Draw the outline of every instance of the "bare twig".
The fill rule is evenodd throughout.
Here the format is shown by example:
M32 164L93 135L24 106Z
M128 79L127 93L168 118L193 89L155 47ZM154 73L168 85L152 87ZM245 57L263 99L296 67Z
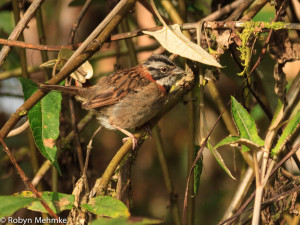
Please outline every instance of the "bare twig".
M72 29L69 36L69 43L73 44L74 42L74 40L75 34L84 16L88 9L91 4L92 0L86 0L85 4L84 4L78 17L76 22L73 24Z
M129 5L130 0L121 0L105 18L95 29L84 42L80 46L69 59L64 66L63 69L69 65L73 60L86 50L89 45L93 45L92 44L95 40L98 44L97 48L101 47L104 41L102 43L97 39L96 39L100 33L106 29L107 25L113 21L113 19L117 18L119 12L127 5ZM135 3L135 1L131 2L134 3ZM121 22L121 21L122 20L118 21Z
M46 37L45 32L43 20L42 8L41 8L37 10L36 15L36 20L38 35L39 43L41 44L46 45L47 41L46 42ZM48 61L49 60L48 53L45 51L41 51L41 55L42 61L43 63ZM44 72L45 76L45 80L49 80L50 79L50 75L45 71Z
M75 49L79 47L80 45L81 44L74 45L76 46L71 45L67 45L63 46L59 45L60 46L50 45L34 44L26 43L22 41L13 40L9 40L0 38L0 43L1 45L5 45L15 47L25 48L30 49L44 51L59 51L63 48Z
M13 40L17 40L25 28L26 26L34 15L34 14L43 2L45 0L35 0L30 6L25 13L23 17L18 23L14 30L13 31L10 35L8 39ZM8 46L3 46L0 53L0 68L1 68L10 50L10 47Z
M26 48L35 50L48 51L59 51L63 48L68 48L73 50L78 48L82 44L80 43L73 45L45 45L25 43L21 41L11 40L4 39L0 38L0 44L15 47ZM202 25L207 29L229 29L233 26L236 28L243 28L245 22L237 21L220 21L208 22L218 18L221 14L217 13L214 15L212 14L202 19L201 21L207 21ZM121 33L112 35L108 38L107 42L117 41L119 40L141 36L145 35L142 31L153 31L161 29L163 27L160 26L156 27L150 28ZM185 23L180 26L184 30L193 30L197 29L199 22L194 23ZM283 25L282 29L300 30L300 24L294 23L287 23ZM268 28L263 28L266 30Z
M175 225L180 225L181 223L178 205L177 206L177 201L176 196L171 178L170 172L168 166L164 148L161 135L160 133L160 129L158 125L156 125L153 129L152 134L154 139L155 139L158 156L160 163L164 180L169 197L170 206L174 221Z
M214 12L202 19L202 21L213 21L228 13L232 12L234 9L241 5L244 1L245 0L237 0L233 2Z
M46 160L39 169L38 172L37 172L32 180L32 184L35 186L37 185L46 173L51 167L52 164L51 163L49 160Z
M11 152L7 146L2 138L0 136L0 141L3 147L4 152L8 155L12 163L16 169L22 180L27 187L28 188L32 191L35 197L38 198L43 206L49 214L51 216L59 220L58 216L54 213L48 205L43 199L41 195L35 188L20 166L18 164L16 160ZM61 225L63 225L62 222Z
M103 126L99 126L90 139L90 140L87 146L87 150L85 164L83 174L86 174L88 166L89 159L90 153L92 149L92 146L93 140L97 134L101 131L102 127Z
M76 150L78 162L79 162L80 170L83 175L84 169L84 162L82 149L81 147L79 134L78 130L76 117L75 112L74 99L73 101L72 97L69 97L68 102L69 102L69 106L71 118L72 127L74 135L74 142Z
M252 19L268 2L268 0L260 0L256 1L247 13L246 15L241 18L241 21L248 21Z
M253 0L245 0L247 1L242 1L237 8L226 20L227 21L231 21L238 20L239 18L250 5L252 4Z
M20 60L22 71L22 75L24 78L28 78L29 76L29 74L27 68L26 52L25 49L20 49L19 54ZM17 0L12 0L13 11L15 23L16 25L20 20L20 11L19 4ZM21 32L19 39L22 41L24 41L24 36Z

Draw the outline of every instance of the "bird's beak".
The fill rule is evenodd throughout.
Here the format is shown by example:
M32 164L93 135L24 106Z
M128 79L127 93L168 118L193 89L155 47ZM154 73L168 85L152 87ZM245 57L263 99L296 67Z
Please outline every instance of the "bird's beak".
M173 75L184 75L187 73L179 67L177 67L172 71Z

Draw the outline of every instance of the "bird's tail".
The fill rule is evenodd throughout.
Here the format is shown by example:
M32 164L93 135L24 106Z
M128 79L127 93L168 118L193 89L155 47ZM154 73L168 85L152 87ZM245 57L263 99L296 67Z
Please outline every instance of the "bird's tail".
M40 89L47 92L53 91L53 90L62 92L63 94L74 95L78 95L81 88L80 87L72 86L62 86L58 85L44 84L40 84L39 86L39 90Z

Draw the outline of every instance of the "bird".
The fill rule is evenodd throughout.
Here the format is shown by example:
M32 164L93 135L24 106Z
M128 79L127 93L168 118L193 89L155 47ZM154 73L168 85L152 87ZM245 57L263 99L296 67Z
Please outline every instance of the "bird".
M148 121L154 117L160 110L162 106L166 101L169 95L171 87L175 84L176 80L184 75L185 71L180 68L165 55L151 55L148 59L136 66L129 68L117 71L100 79L95 85L88 87L65 86L46 84L42 84L38 87L43 91L47 92L55 90L64 94L73 95L77 101L81 102L83 109L94 111L97 119L102 126L110 130L119 130L127 136L132 139L132 148L134 149L137 145L137 138L127 129L135 129L143 126Z

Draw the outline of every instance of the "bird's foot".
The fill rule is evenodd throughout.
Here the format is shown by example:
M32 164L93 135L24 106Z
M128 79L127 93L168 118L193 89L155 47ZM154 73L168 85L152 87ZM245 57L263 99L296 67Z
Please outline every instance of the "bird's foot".
M124 143L127 142L128 139L131 139L132 141L132 150L134 150L138 143L138 141L136 137L132 134L131 135L127 135L129 136L122 139L123 144Z
M138 142L137 138L131 133L128 131L124 129L117 126L113 126L116 128L126 135L129 137L127 137L122 139L123 143L124 143L129 139L127 138L131 138L132 142L132 149L133 149L137 146Z

